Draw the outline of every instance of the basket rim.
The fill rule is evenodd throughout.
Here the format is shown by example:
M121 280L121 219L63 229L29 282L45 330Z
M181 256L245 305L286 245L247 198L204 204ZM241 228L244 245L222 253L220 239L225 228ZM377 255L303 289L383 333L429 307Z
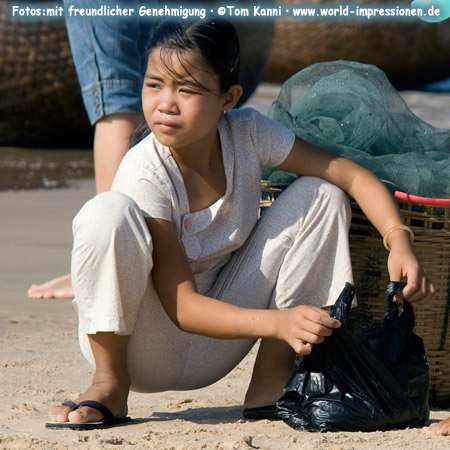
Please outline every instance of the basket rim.
M405 201L413 204L417 204L427 206L446 207L450 207L450 198L437 198L423 197L414 195L399 191L394 191L394 195L397 200Z
M450 198L439 198L425 197L413 195L402 191L394 190L394 197L398 200L405 202L424 206L439 207L445 208L450 206ZM284 183L274 182L267 180L261 180L261 184L264 191L269 192L273 189L278 190L282 190L290 185L288 183ZM386 183L383 179L382 181Z

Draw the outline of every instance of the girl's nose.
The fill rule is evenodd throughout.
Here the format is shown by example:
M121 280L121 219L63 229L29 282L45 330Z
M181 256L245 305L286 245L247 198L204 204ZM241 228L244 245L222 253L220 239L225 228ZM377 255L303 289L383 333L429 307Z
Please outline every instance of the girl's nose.
M171 93L166 92L161 98L159 103L158 105L158 109L161 113L168 114L175 114L179 112L176 100L174 95Z

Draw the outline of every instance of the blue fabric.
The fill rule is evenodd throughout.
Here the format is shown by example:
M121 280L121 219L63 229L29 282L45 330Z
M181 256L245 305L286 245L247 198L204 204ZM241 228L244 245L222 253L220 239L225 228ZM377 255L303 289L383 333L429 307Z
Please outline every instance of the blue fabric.
M425 88L426 91L435 92L443 92L445 93L450 92L450 78L444 80L438 81L428 84Z
M66 17L66 21L73 59L75 64L85 107L92 125L105 115L128 112L141 113L141 89L146 66L146 47L153 22L145 18L140 18L137 12L142 3L138 0L122 0L120 4L121 8L134 8L135 13L128 17L97 16L93 17ZM72 4L76 8L99 8L103 5L108 5L102 0L64 0L66 12ZM146 1L145 6L151 6L157 1Z

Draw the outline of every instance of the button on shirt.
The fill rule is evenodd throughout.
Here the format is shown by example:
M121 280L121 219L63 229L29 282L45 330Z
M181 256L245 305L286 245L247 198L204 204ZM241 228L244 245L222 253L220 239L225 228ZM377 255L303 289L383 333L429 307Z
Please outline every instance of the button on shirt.
M152 133L127 152L118 170L111 189L126 194L134 199L143 212L144 216L167 220L173 223L179 235L200 290L212 284L221 268L230 258L232 253L244 243L258 220L259 203L261 196L261 168L278 166L285 160L293 146L295 135L288 129L251 108L245 108L238 110L231 110L219 120L219 133L227 185L225 195L207 208L196 212L190 213L187 194L181 173L168 147L162 145Z

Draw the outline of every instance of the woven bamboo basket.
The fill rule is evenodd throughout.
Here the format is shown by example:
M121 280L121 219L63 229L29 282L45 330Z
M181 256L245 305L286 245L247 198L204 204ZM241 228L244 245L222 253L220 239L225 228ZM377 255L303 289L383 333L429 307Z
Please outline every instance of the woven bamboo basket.
M71 55L64 21L14 20L9 16L9 3L2 0L0 4L0 145L62 147L75 147L92 143L92 131L83 107L79 86ZM30 1L30 8L36 2Z
M450 305L450 207L440 207L426 206L405 201L398 201L406 223L411 227L415 235L414 247L418 257L426 269L434 285L436 292L432 301L425 305L415 308L415 331L424 341L430 366L430 405L448 408L450 404L450 331L449 327ZM349 237L355 287L359 306L352 311L352 320L356 323L368 323L382 318L386 310L386 301L384 292L389 281L387 266L388 253L383 245L382 238L355 202L351 201L352 215ZM268 207L284 186L263 182L263 194L262 207Z
M308 21L300 19L283 19L276 22L271 55L265 77L267 81L282 82L300 70L314 63L344 59L376 65L383 70L394 85L398 88L422 87L425 83L443 79L450 76L450 20L439 23L429 23L420 20L409 22L394 19L387 21L346 21L341 19L334 21ZM411 0L357 0L350 2L362 7L366 4L379 4L387 7L393 4L407 7L411 5ZM339 0L280 0L285 4L304 4L320 6L346 3Z

